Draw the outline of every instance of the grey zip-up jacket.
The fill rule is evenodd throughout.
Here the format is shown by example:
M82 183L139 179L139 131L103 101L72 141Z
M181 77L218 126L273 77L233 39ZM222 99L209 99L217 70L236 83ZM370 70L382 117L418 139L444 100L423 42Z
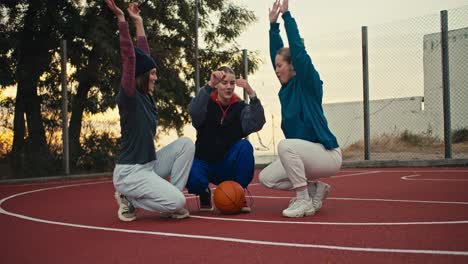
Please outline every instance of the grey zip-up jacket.
M258 98L252 98L248 105L235 94L227 106L223 106L217 98L217 91L208 85L205 85L196 96L191 101L188 108L188 111L192 119L192 123L197 131L196 149L195 158L210 162L216 162L222 160L231 146L241 139L254 132L260 131L265 123L265 116L263 106Z

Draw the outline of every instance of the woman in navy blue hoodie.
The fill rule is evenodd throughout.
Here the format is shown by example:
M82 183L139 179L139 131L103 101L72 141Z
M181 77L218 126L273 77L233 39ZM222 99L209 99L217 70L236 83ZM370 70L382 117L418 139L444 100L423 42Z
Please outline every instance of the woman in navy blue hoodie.
M269 12L270 24L270 54L275 72L281 84L279 93L282 115L281 127L286 138L278 143L278 149L279 159L268 166L260 173L259 180L265 186L270 188L296 191L296 197L291 200L288 208L282 211L284 217L300 217L312 215L322 207L322 202L328 194L330 188L328 184L318 181L319 178L333 176L340 169L342 161L341 152L335 137L328 127L327 121L324 115L322 106L323 88L319 74L315 68L300 36L296 22L288 9L288 0L283 0L281 4L276 0ZM287 36L290 48L284 47L277 21L280 12L284 21Z
M153 96L155 89L155 82L158 78L157 67L155 62L151 56L138 3L130 3L127 9L129 15L135 26L136 36L136 47L134 47L130 35L128 23L122 10L115 4L114 0L105 0L106 4L115 15L118 22L122 68L122 76L121 85L116 99L119 111L121 130L120 149L113 175L113 182L116 190L115 198L119 207L117 214L119 219L123 221L132 221L136 219L137 208L160 212L160 217L179 219L189 217L189 211L184 208L186 200L182 190L186 184L193 159L194 151L194 143L188 138L181 137L156 152L154 144L154 139L158 122L158 113ZM170 175L170 182L164 178Z
M190 193L200 196L200 211L209 211L213 210L211 202L211 193L208 187L209 183L219 184L227 180L233 180L239 183L243 188L247 188L253 177L254 171L254 158L252 145L243 138L254 132L259 131L263 126L265 122L264 110L255 92L246 80L240 79L236 80L234 72L231 68L224 66L212 73L209 81L192 100L187 110L191 116L193 125L197 131L195 157L186 187ZM250 98L250 103L246 104L234 92L236 85L244 89ZM242 207L242 212L250 212L250 207L246 204Z

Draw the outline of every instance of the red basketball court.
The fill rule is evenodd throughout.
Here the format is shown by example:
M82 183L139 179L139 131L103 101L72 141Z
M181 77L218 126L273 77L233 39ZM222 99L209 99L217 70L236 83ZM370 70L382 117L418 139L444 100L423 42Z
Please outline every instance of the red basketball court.
M270 190L258 184L257 177L249 188L251 194L252 214L226 215L197 212L198 202L194 196L187 195L187 206L191 213L191 218L180 220L161 219L157 213L139 211L137 221L126 223L119 221L116 214L117 206L113 198L114 189L110 177L11 184L0 184L0 218L1 246L0 263L240 263L468 263L468 168L414 168L376 169L343 169L337 176L323 180L332 185L330 194L322 209L315 216L293 219L281 217L281 210L286 208L293 193Z

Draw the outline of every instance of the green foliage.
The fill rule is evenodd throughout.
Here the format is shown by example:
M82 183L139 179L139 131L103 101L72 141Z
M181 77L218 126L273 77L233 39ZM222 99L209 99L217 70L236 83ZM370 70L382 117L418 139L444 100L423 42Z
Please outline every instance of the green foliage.
M85 92L89 92L84 108L85 112L93 114L106 111L110 107L115 107L115 97L120 81L120 53L116 20L103 1L87 1L85 6L81 1L18 1L14 3L0 5L0 9L6 16L0 23L0 62L1 68L0 85L4 86L18 83L14 78L17 63L15 57L21 50L14 48L37 43L21 43L21 37L23 33L26 13L34 7L36 12L43 15L38 18L31 30L43 33L40 42L47 48L49 56L42 58L48 61L39 74L46 72L46 79L39 84L40 89L49 96L43 97L43 111L60 109L60 104L44 100L60 100L60 47L62 38L67 40L69 62L76 68L76 72L68 78L68 83L77 82L84 85ZM179 130L190 120L186 111L193 87L196 62L194 56L195 37L194 14L195 10L194 1L153 1L140 2L141 14L144 19L148 40L154 57L160 66L159 83L156 88L156 95L160 112L160 125L164 128L175 128ZM224 64L232 66L238 73L242 72L242 53L235 40L256 18L253 13L228 1L208 0L202 2L199 9L200 14L199 33L206 49L200 51L201 78L204 83L212 70ZM259 61L257 53L250 51L250 74L257 69ZM115 2L124 10L126 5L123 0ZM130 30L134 30L130 21Z
M36 119L27 125L27 132L15 134L21 143L17 166L21 167L38 155L50 158L52 163L39 162L35 165L54 167L49 173L60 171L60 149L57 144L59 130L61 125L61 40L67 40L67 62L76 70L68 76L71 117L70 132L79 145L82 134L81 127L84 114L102 113L115 106L115 97L120 84L121 64L117 20L102 0L86 1L75 0L67 1L32 1L20 0L0 3L0 89L10 85L17 85L18 97L15 102L8 102L11 110L19 104L21 110L27 102L39 102L39 107L34 106L17 113L22 116L26 113L28 123L31 116ZM160 117L158 129L166 130L174 128L180 133L184 125L190 121L186 108L193 94L196 59L194 55L195 39L195 1L171 0L140 0L141 14L144 20L146 33L152 54L159 66L158 73L159 81L156 86L155 95ZM200 17L199 36L204 48L200 52L199 62L202 85L206 82L210 72L222 65L230 65L239 75L243 70L242 53L235 40L256 18L252 12L229 1L215 0L203 0L199 8ZM76 164L88 169L94 166L105 167L111 162L109 148L104 146L113 142L105 133L99 136L96 130L94 136L85 139L74 153L80 156ZM259 60L256 52L249 52L249 73L253 73L258 67ZM125 11L127 1L116 0L116 4ZM131 31L135 36L133 24L129 22ZM46 141L48 149L39 145ZM35 167L29 170L37 175ZM12 127L16 132L23 130Z
M453 143L457 143L468 142L468 128L460 128L462 129L458 129L452 132L452 139Z
M91 129L90 133L83 138L83 154L78 161L78 167L82 170L89 172L97 172L112 171L115 164L115 159L118 149L117 138L111 133L107 131L103 132L100 132L94 129Z

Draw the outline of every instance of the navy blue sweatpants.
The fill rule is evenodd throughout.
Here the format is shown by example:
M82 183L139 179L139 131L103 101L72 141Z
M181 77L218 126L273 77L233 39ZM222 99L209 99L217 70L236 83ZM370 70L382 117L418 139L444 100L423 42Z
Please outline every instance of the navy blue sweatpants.
M223 160L215 163L203 161L204 160L194 159L186 187L189 193L195 194L197 195L203 193L210 183L217 185L226 180L233 180L239 183L245 189L252 180L254 172L254 158L252 144L246 140L241 139L232 146L226 154Z

